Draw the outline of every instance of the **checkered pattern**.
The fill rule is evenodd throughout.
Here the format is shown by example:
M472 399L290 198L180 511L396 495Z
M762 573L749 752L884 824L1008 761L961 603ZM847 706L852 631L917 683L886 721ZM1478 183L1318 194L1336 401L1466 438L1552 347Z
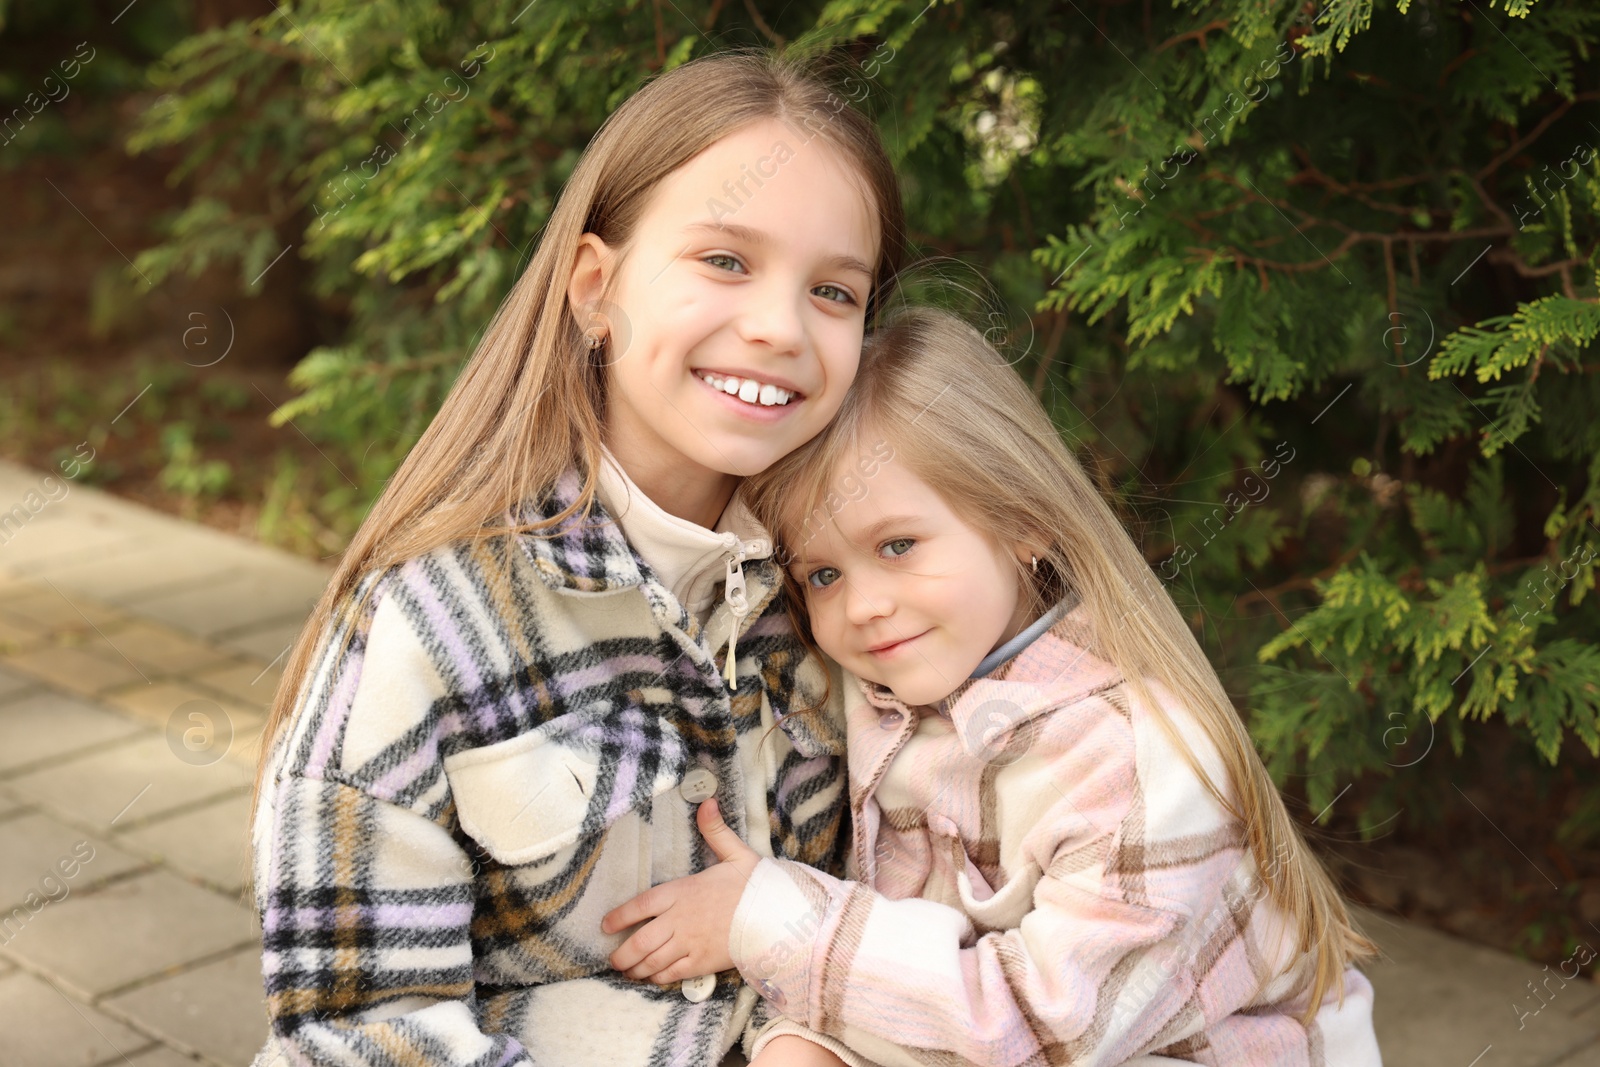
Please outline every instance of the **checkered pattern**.
M258 1064L597 1065L713 1065L741 1036L766 1021L768 1011L732 968L721 975L709 1000L691 1004L678 984L662 987L621 978L606 960L627 934L601 935L600 916L652 885L715 863L676 784L691 767L712 771L726 822L758 851L843 873L843 725L837 696L821 715L789 715L821 696L825 668L804 652L784 615L776 565L764 560L744 564L752 609L738 633L738 689L730 694L719 670L736 617L722 604L701 631L600 509L586 522L570 522L554 537L521 536L455 543L361 581L375 596L357 618L348 611L328 627L293 716L275 745L253 835L257 903L264 931L264 977L273 1035ZM570 472L547 495L511 510L519 519L554 515L577 496L578 478ZM346 627L354 630L347 652L334 656Z
M1087 610L1079 606L988 677L962 682L943 717L906 708L880 687L854 683L845 687L853 844L845 880L781 858L762 860L738 904L731 945L736 966L784 1014L751 1047L780 1032L818 1033L856 1065L1108 1065L1192 1062L1227 1067L1382 1067L1371 1019L1373 988L1360 970L1346 970L1343 1006L1331 992L1307 1029L1296 1018L1308 1004L1311 957L1295 957L1285 917L1271 901L1237 823L1212 797L1113 665L1086 651ZM1156 682L1152 692L1214 781L1226 789L1227 775L1196 720Z

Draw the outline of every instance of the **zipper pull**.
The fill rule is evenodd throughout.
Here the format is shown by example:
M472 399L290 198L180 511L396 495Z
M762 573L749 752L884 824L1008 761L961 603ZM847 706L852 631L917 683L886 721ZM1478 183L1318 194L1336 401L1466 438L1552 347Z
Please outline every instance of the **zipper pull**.
M727 654L725 660L724 676L730 690L735 689L737 684L736 661L736 645L740 622L750 612L745 581L742 571L742 554L728 556L725 586L725 598L734 617L731 628Z

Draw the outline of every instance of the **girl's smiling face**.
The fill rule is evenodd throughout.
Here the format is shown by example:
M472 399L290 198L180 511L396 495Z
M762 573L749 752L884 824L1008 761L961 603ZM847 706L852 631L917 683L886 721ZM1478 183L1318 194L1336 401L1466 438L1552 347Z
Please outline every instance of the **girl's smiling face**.
M861 177L823 140L771 119L755 122L723 138L662 179L651 194L623 261L594 233L583 234L568 294L574 314L586 329L606 328L606 434L607 444L639 486L671 512L694 511L694 498L726 499L738 478L763 469L817 434L837 410L857 371L880 231ZM598 303L603 282L612 282L608 303ZM710 526L721 503L698 519Z
M900 700L911 705L935 705L966 679L987 654L1022 630L1031 619L1030 605L1019 583L1016 562L1029 563L1027 547L1008 549L958 516L943 498L898 457L878 467L861 498L846 501L827 520L809 527L795 540L796 558L789 570L805 591L807 609L817 646L854 674L889 687ZM870 460L865 449L841 462L829 484L837 484Z

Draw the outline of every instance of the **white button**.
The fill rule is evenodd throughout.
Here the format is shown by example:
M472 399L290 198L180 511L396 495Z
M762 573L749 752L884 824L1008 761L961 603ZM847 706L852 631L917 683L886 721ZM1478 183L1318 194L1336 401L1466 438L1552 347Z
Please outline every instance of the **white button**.
M712 974L707 974L684 980L682 984L682 993L686 1000L696 1003L703 1002L711 995L716 983L716 977Z
M899 712L889 711L883 714L880 718L880 726L886 730L897 729L900 725L902 721L902 717Z
M697 804L714 796L718 786L718 780L712 772L703 768L698 768L689 772L680 784L680 794L688 803Z

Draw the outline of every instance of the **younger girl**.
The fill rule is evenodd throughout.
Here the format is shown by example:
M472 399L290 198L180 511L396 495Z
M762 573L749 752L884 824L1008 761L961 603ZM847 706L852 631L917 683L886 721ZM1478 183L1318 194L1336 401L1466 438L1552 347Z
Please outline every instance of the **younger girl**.
M1019 1065L1199 1062L1230 1067L1379 1067L1370 982L1350 964L1377 951L1354 927L1336 888L1305 844L1197 642L1141 554L1015 373L972 328L945 312L910 310L873 337L853 391L826 432L740 488L753 510L778 532L788 576L815 643L845 670L852 842L844 881L792 860L757 857L705 805L698 822L723 864L655 889L606 916L607 931L651 918L611 958L627 976L661 981L732 963L783 1015L749 1044L762 1058L774 1037L814 1042L813 1062Z

